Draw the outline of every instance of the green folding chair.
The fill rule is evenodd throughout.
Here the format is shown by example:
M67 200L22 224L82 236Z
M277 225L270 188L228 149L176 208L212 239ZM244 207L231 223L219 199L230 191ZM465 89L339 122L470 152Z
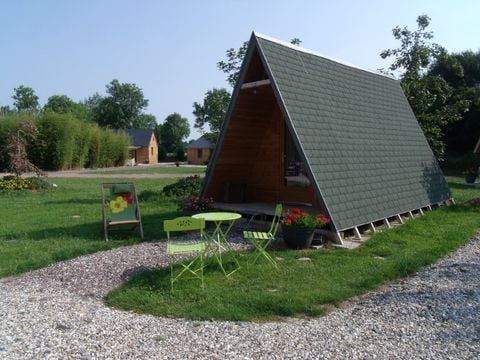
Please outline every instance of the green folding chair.
M180 256L184 259L186 255L192 255L194 256L187 259L179 262L181 269L176 273L174 273L174 262L172 258L170 262L171 278L171 289L173 290L173 283L178 280L180 276L187 272L193 275L201 280L201 287L204 288L203 272L204 264L204 254L206 250L206 240L204 235L205 223L205 219L195 219L191 217L179 217L179 218L164 221L164 230L167 234L167 254L172 257L176 256ZM178 232L195 231L195 230L200 232L200 238L193 241L189 241L173 238L170 235L171 232Z
M103 209L102 213L105 238L108 242L108 231L116 229L130 229L132 230L139 229L141 239L143 240L143 229L136 191L133 183L102 183L101 186Z
M249 263L253 264L262 256L266 258L270 263L276 267L278 267L276 262L271 255L267 252L267 248L275 238L278 228L280 221L282 210L282 205L277 203L273 219L268 232L248 231L243 231L243 237L248 241L252 243L254 247L254 250L249 260Z

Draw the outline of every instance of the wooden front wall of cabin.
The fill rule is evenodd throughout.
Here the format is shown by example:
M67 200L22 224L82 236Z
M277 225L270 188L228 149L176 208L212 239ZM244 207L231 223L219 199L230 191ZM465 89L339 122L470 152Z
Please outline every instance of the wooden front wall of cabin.
M150 142L148 146L145 146L135 150L135 162L137 163L150 164L154 164L158 163L158 147L155 135L152 135Z
M224 136L224 139L215 163L209 185L205 194L212 197L217 201L225 201L226 184L246 184L246 202L305 202L318 206L312 186L306 187L287 187L284 180L284 154L285 124L282 112L277 103L271 85L241 90Z
M189 164L200 165L205 165L209 160L212 154L212 149L208 148L196 149L198 148L195 148L191 149L187 149L187 160Z

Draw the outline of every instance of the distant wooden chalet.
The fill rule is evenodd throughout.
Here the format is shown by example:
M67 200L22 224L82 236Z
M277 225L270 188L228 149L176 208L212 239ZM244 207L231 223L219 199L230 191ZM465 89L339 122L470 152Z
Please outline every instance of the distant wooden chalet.
M218 141L208 167L203 194L212 197L227 209L225 202L241 202L246 209L248 203L271 204L272 212L274 203L311 205L312 211L321 211L331 218L330 230L337 240L341 241L346 230L361 237L361 230L381 225L389 227L391 221L403 222L404 218L450 203L451 197L446 181L402 90L398 81L387 76L368 71L327 58L293 45L253 33Z
M189 164L203 165L208 162L212 154L214 147L212 143L205 138L205 136L203 136L187 145L186 150L187 148L187 160Z
M131 139L130 154L130 158L129 162L133 165L140 163L145 164L153 164L158 163L158 145L157 140L154 133L152 129L125 129L124 131L129 135Z

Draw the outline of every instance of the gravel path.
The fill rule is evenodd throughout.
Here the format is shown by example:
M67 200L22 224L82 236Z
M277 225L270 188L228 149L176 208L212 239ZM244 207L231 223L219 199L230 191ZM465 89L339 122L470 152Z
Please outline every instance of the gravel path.
M101 298L109 289L118 285L138 270L166 264L163 243L141 244L82 257L58 264L14 278L0 280L0 359L222 359L226 358L253 359L325 358L330 359L434 359L471 359L480 358L480 239L477 238L439 262L413 276L391 284L383 289L354 299L325 317L312 319L288 319L282 322L260 323L228 322L202 322L179 319L161 318L110 309L103 305Z

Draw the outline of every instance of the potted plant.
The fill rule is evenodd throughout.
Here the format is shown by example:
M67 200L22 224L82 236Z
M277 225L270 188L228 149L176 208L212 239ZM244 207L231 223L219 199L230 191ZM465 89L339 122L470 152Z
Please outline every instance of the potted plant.
M191 194L185 198L180 201L180 206L182 213L186 216L208 211L213 208L213 198L207 197L196 196Z
M463 174L465 177L465 182L473 184L477 178L478 176L478 167L476 166L471 166L468 168L463 173Z
M298 208L294 208L290 210L284 210L282 213L282 231L284 240L287 247L294 249L301 249L310 247L313 237L315 229L323 228L330 220L328 217L322 214L316 215L309 214Z

